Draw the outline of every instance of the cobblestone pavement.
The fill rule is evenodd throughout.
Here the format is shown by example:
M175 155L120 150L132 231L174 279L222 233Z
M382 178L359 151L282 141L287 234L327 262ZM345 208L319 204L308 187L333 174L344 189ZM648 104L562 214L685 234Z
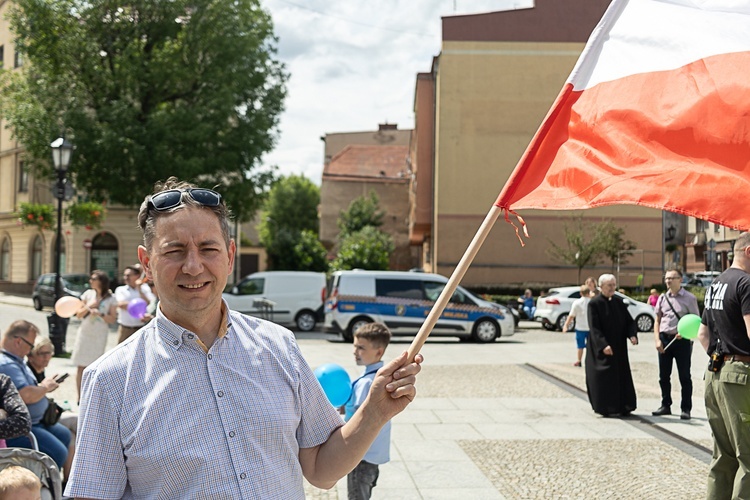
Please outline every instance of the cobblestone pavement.
M503 496L508 498L523 499L661 499L669 498L695 499L704 498L705 478L705 465L690 457L676 457L673 448L656 440L633 439L573 440L572 439L515 441L507 440L463 440L458 443ZM635 463L632 457L642 457Z

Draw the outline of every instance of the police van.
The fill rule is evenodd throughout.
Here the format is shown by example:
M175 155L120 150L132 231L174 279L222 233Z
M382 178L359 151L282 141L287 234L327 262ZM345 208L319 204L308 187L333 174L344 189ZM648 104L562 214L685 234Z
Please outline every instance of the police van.
M378 322L385 324L394 335L415 335L418 331L448 281L444 276L419 272L377 271L336 271L329 280L328 295L325 304L325 316L324 331L331 333L340 333L346 341L351 341L356 330L367 323ZM456 336L464 340L473 340L479 342L492 342L502 336L514 335L514 317L507 307L480 299L461 287L458 287L446 308L438 320L431 334L435 336Z

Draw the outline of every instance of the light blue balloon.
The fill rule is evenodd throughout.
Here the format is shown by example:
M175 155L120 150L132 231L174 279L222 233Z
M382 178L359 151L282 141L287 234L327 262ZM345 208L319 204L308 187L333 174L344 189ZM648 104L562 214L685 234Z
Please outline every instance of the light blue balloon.
M328 399L334 407L339 407L345 404L349 399L351 392L351 381L348 374L344 368L336 364L329 363L320 366L314 370L314 373Z

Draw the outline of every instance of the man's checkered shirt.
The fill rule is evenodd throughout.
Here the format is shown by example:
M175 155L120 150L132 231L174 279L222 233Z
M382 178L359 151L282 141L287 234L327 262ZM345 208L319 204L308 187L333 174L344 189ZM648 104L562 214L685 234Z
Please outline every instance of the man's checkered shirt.
M343 421L331 405L300 352L291 332L272 323L230 311L226 336L217 338L207 354L196 341L198 337L165 318L159 310L157 317L132 337L91 365L84 373L76 455L72 476L65 495L88 498L219 499L304 499L303 479L298 457L299 448L312 448L324 442Z

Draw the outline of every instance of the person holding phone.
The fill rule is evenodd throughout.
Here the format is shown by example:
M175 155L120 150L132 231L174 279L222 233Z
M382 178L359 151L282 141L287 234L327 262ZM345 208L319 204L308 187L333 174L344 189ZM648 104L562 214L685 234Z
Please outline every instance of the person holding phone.
M33 347L27 356L27 360L26 364L34 375L38 383L41 383L46 377L45 371L50 362L54 352L54 348L50 339L45 336L39 336L36 341Z
M0 372L10 377L17 389L31 416L32 432L38 444L38 449L52 458L68 477L75 448L70 430L58 422L52 425L41 423L50 403L47 395L58 389L58 384L51 375L38 383L36 378L24 360L34 346L40 330L33 324L24 320L16 320L6 329L0 340ZM25 436L7 440L8 447L31 447L31 441Z

